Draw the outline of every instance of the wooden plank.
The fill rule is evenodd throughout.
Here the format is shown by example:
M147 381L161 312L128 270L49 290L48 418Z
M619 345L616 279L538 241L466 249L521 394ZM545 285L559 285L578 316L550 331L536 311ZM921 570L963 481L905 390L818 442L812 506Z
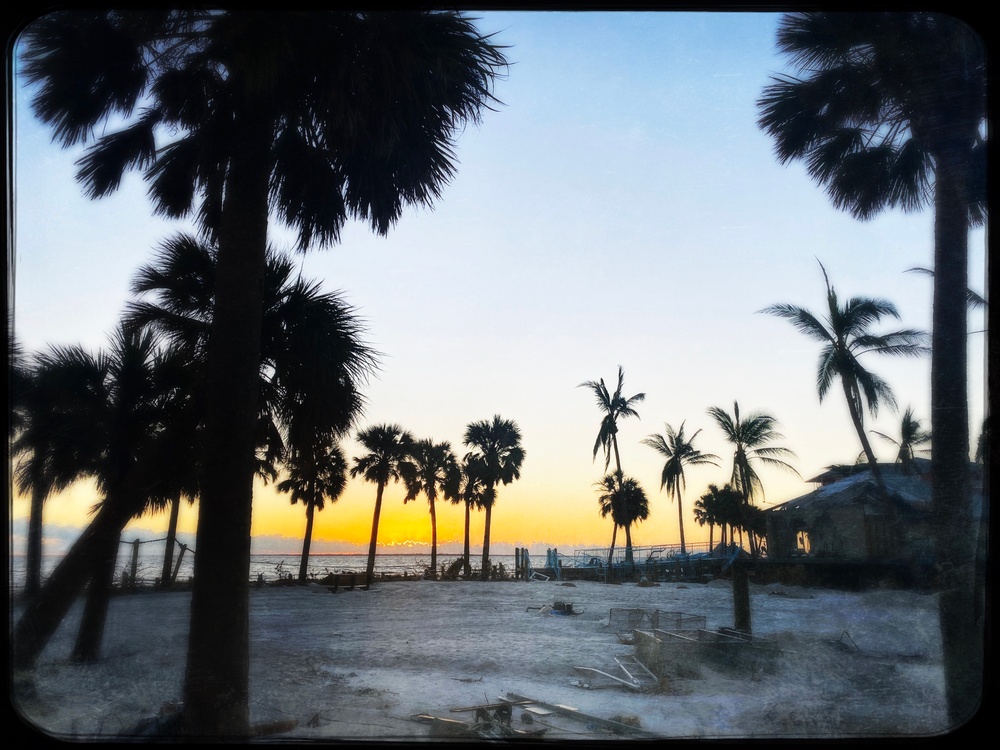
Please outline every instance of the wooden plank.
M550 704L513 693L507 693L504 699L513 702L528 701L538 706L550 709L563 716L586 722L605 729L611 733L629 735L635 737L652 738L659 738L659 735L645 731L636 727L583 713L572 707L559 704Z

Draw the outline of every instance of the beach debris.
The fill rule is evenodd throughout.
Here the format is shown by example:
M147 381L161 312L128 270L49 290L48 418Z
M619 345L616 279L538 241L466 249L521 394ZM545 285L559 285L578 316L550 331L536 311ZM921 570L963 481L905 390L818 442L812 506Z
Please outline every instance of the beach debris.
M605 719L582 712L574 707L562 704L551 704L514 693L509 692L501 699L509 702L513 705L523 705L525 711L529 711L536 716L557 717L583 723L589 731L596 733L618 735L653 739L659 736L615 719ZM546 722L546 725L555 728L555 726Z
M574 605L571 603L556 601L550 605L546 604L539 607L530 606L526 607L526 611L537 611L541 614L548 615L548 614L557 615L579 615L583 613L583 610L574 609Z
M639 692L646 692L659 688L659 679L643 664L634 655L619 655L614 657L616 663L623 675L615 675L592 667L574 667L577 671L593 673L607 678L618 684ZM594 689L595 685L576 682L574 685Z
M481 682L484 677L481 676L477 678L451 678L460 682L466 683Z
M501 739L521 737L539 737L548 730L542 728L522 729L512 727L513 707L520 704L516 702L501 701L497 703L490 703L449 709L453 712L474 712L474 720L466 721L435 716L431 714L417 714L410 718L430 724L429 736L441 738L468 738Z

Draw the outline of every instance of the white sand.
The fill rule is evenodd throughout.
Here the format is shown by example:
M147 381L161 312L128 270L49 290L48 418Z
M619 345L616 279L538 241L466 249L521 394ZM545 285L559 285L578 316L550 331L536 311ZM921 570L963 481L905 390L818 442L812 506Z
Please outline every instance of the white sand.
M732 590L728 582L650 586L544 582L386 582L371 590L330 592L319 586L251 589L251 719L256 723L295 720L294 729L270 739L429 739L430 726L410 718L418 713L471 721L474 715L450 710L494 701L511 692L547 703L569 705L598 718L635 717L642 728L664 738L778 736L782 737L925 736L946 730L937 597L892 589L855 593L775 585L750 587L753 636L777 641L782 651L773 668L725 669L697 658L651 692L638 693L598 675L575 670L579 665L622 675L614 657L632 655L635 647L622 642L608 623L611 608L637 608L705 615L707 630L734 626ZM149 592L112 599L101 663L82 667L67 663L82 606L79 601L43 654L32 678L15 677L14 703L28 724L56 737L86 739L126 732L181 696L190 594ZM580 720L555 722L547 737L604 738L601 728ZM568 617L526 609L566 601L583 614ZM526 728L520 707L513 709L513 727ZM838 640L859 650L836 647Z

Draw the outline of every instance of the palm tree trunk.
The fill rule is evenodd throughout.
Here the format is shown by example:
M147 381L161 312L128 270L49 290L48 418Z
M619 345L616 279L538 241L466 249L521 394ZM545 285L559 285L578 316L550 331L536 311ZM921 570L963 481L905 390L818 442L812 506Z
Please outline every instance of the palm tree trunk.
M99 659L104 630L115 575L120 539L120 533L116 535L108 535L98 552L94 554L89 586L87 589L84 608L71 659L78 663L94 663Z
M488 580L490 571L489 564L490 530L491 520L492 502L486 506L483 550L482 559L482 563L481 580Z
M632 543L630 529L630 523L624 525L624 527L626 538L626 550L625 559L628 564L631 565L633 561L633 556Z
M471 503L465 502L465 520L463 558L464 558L464 576L467 580L471 575L470 548L470 529Z
M678 507L679 523L681 554L686 554L685 540L683 518L682 498L680 492L677 492L676 498Z
M311 538L313 530L314 512L315 507L312 502L306 502L306 526L304 535L302 552L298 579L300 583L305 583L307 579L308 564L311 542Z
M607 566L608 571L610 572L613 562L613 558L616 541L617 530L618 528L618 524L613 522L613 533L608 555Z
M437 534L436 521L435 504L433 499L429 500L430 508L431 526L432 533L431 556L431 565L432 579L436 580L438 576L437 573Z
M11 667L16 670L32 669L45 646L78 596L82 593L93 570L95 557L113 540L117 540L128 519L121 511L104 505L42 586L37 595L29 602L14 628L11 639Z
M216 270L216 298L208 344L206 378L205 458L201 492L184 691L183 732L193 736L240 738L249 734L249 556L260 365L263 281L266 268L266 255L271 125L249 115L234 125L241 142L233 151L242 157L230 161L221 221Z
M26 559L26 576L24 594L26 599L33 598L39 592L41 585L42 526L44 502L46 495L45 489L42 484L42 478L38 476L33 478L27 536Z
M951 726L958 726L971 716L982 698L984 630L983 609L984 591L976 589L976 529L969 488L969 455L967 377L967 337L968 211L963 189L964 162L950 153L936 155L935 188L935 264L931 370L932 474L932 506L937 537L936 549L941 591L939 603L948 712Z
M166 540L166 546L160 580L160 587L168 587L172 582L172 567L174 546L176 543L176 532L179 514L180 500L181 502L180 494L178 491L171 500L171 508Z
M374 511L371 535L366 570L366 580L370 585L373 575L376 553L377 542L380 514L384 488L385 484L380 481L377 486L377 493Z

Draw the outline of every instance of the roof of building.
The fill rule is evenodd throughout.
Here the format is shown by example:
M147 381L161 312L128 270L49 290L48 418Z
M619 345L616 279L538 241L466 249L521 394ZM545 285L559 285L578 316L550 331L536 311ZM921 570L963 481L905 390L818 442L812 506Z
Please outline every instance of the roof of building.
M845 507L852 505L879 502L875 482L868 468L852 473L836 481L829 481L811 492L771 508L767 512ZM924 510L931 500L931 486L928 472L924 471L904 474L900 465L880 464L881 473L890 496L909 508Z

